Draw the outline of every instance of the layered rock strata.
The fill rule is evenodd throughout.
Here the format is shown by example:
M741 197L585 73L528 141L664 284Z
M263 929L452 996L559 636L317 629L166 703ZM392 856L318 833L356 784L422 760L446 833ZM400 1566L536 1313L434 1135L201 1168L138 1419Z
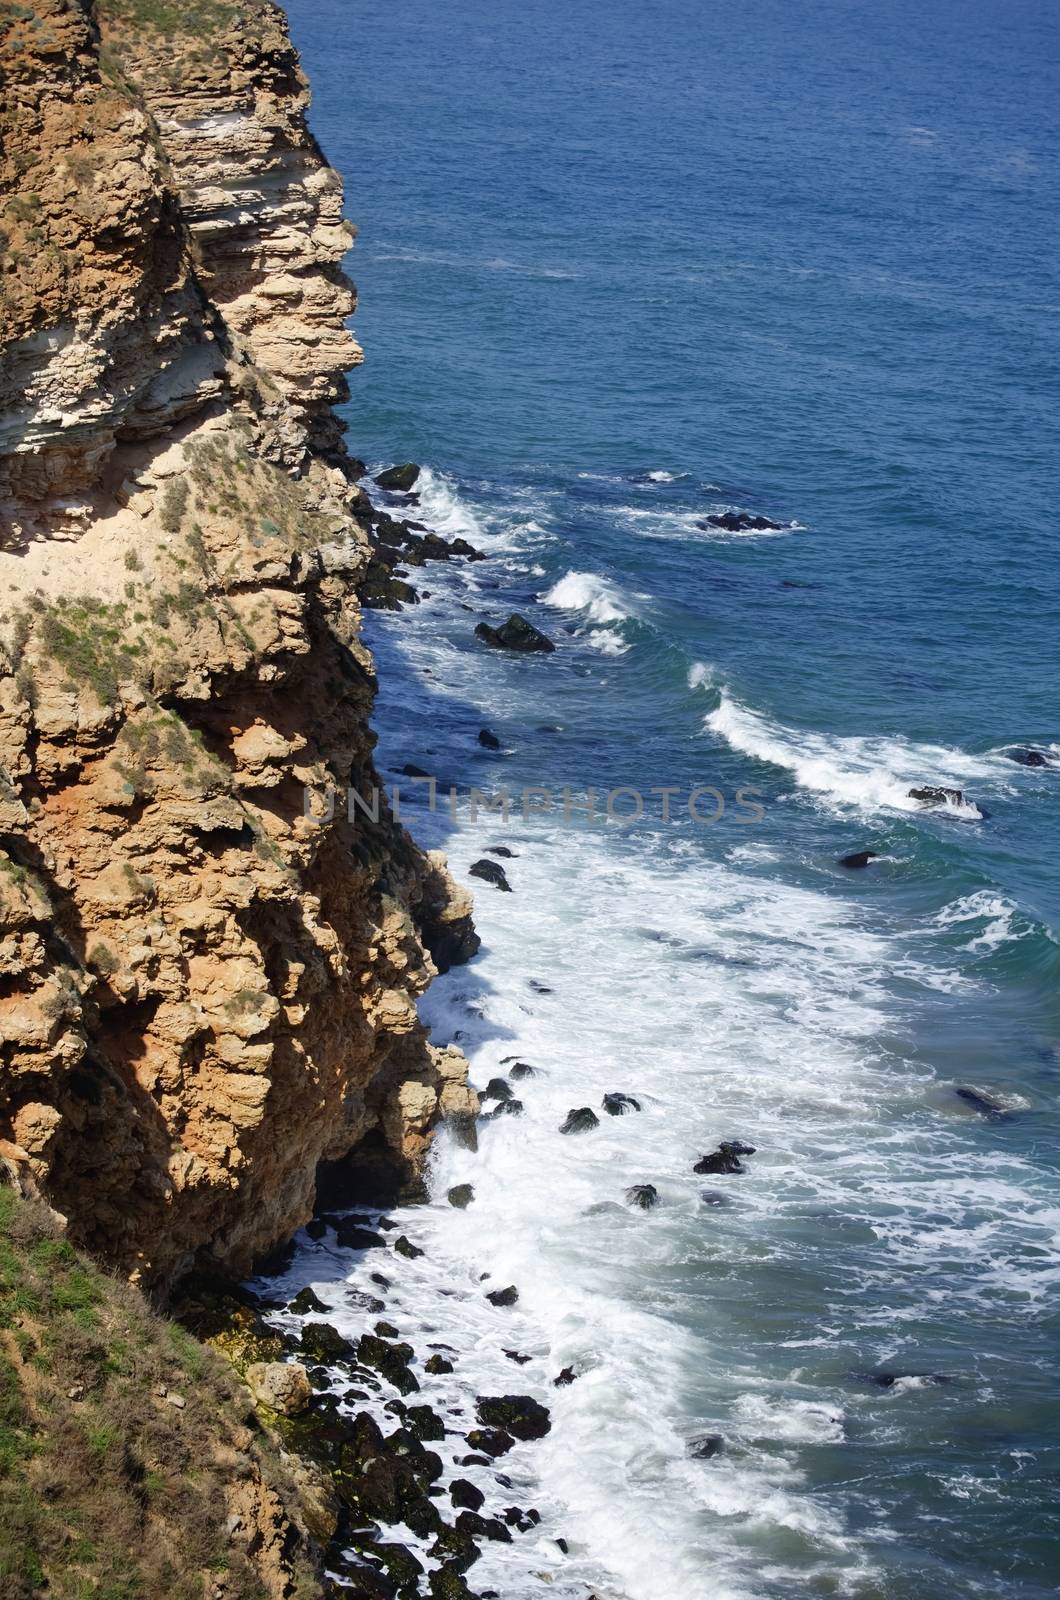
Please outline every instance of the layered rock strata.
M341 219L341 187L305 127L306 87L280 13L270 3L169 5L165 0L41 0L4 7L3 245L0 318L0 1157L25 1190L37 1190L68 1220L74 1238L149 1284L167 1286L196 1263L241 1271L311 1214L316 1170L371 1138L414 1173L439 1118L475 1109L462 1056L430 1046L414 1003L436 970L474 949L469 900L380 807L378 822L330 798L381 787L372 762L373 665L361 639L357 587L368 569L371 514L331 409L360 353L343 324L355 297L339 266L352 232Z

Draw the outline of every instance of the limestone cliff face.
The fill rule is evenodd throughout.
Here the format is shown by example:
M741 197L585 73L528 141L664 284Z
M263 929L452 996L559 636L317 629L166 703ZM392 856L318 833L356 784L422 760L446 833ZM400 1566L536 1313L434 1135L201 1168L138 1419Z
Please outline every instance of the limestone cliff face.
M0 405L0 1160L69 1219L75 1238L149 1282L165 1284L205 1256L237 1271L293 1230L312 1209L316 1167L374 1138L416 1168L439 1117L473 1109L461 1055L431 1047L414 1008L442 953L471 949L470 902L382 809L377 823L329 805L330 791L375 787L369 719L374 685L354 588L368 565L367 514L330 409L360 353L343 325L354 296L338 265L352 232L341 220L341 187L305 128L306 88L281 15L271 4L169 6L161 0L43 0L1 8L5 97Z

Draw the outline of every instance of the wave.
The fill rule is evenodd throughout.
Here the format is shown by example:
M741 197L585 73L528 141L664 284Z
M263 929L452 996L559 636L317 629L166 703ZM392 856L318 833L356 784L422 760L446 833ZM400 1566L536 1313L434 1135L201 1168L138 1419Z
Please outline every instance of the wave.
M923 812L924 806L909 795L912 787L935 786L959 789L973 780L996 781L1002 774L997 759L970 755L949 747L910 741L900 737L831 736L790 728L744 706L722 688L718 707L705 718L705 725L737 751L790 771L799 785L841 808L853 807L868 812L890 809L911 813ZM967 820L980 820L983 814L975 803L945 801L931 809Z
M1035 931L1024 921L1020 927L1016 919L1020 918L1019 909L1003 896L989 890L980 890L967 895L942 908L932 920L937 928L953 928L968 923L981 923L985 925L966 943L966 950L989 952L1007 943L1018 941L1031 935Z
M592 627L586 636L589 643L604 654L615 655L624 654L630 646L619 631L620 625L637 619L638 613L632 601L614 584L596 574L571 570L540 598L542 603L556 610L580 612Z

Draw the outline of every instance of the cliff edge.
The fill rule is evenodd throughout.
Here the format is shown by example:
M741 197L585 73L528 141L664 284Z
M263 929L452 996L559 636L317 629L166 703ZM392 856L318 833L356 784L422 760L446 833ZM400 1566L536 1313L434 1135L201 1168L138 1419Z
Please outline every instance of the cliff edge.
M414 1003L437 969L474 949L469 899L387 814L353 822L329 794L373 790L373 663L361 639L357 586L368 568L371 512L333 410L361 353L344 325L356 297L340 266L354 231L342 219L342 191L306 126L307 89L281 13L271 3L149 0L6 0L1 6L0 253L0 1157L13 1180L67 1218L71 1239L148 1285L165 1288L196 1264L240 1272L311 1214L317 1169L368 1142L415 1174L439 1118L476 1109L460 1053L431 1046Z

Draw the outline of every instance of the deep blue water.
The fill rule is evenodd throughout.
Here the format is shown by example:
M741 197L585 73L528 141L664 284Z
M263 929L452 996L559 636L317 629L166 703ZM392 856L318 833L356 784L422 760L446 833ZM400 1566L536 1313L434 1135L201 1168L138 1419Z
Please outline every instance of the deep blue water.
M766 809L762 823L612 825L513 824L513 897L479 892L484 955L429 1002L440 1041L459 1033L482 1084L511 1050L549 1052L552 1095L485 1137L474 1180L494 1206L490 1227L439 1209L436 1248L472 1273L507 1228L542 1362L561 1347L595 1377L564 1393L540 1492L568 1520L576 1594L941 1599L974 1595L1047 1596L1060 1586L1058 1335L1060 999L1060 767L1024 769L1005 752L1029 743L1060 757L1057 419L1060 396L1060 11L1045 1L647 3L293 0L287 11L314 88L313 128L346 181L366 366L352 378L350 449L372 462L424 461L423 515L482 540L491 562L418 579L432 593L417 610L370 622L381 676L381 752L465 783L755 787ZM652 1112L571 1149L554 1124L594 1075L655 1097ZM705 1208L689 1164L711 1141L737 1133L760 1148L721 1208ZM521 608L561 645L547 662L487 657L470 630ZM617 1172L658 1182L665 1203L636 1226L583 1220L613 1193ZM413 824L464 872L499 826L434 817ZM776 536L711 534L697 520L730 506L785 524ZM921 811L906 790L920 782L959 786L976 807ZM850 1374L883 1367L951 1377L879 1390ZM981 1118L953 1092L960 1085L994 1096L1008 1116ZM687 1441L710 1430L727 1439L720 1458L691 1462ZM506 1600L544 1590L506 1554ZM865 846L881 855L863 874L838 868L836 855ZM484 758L474 734L486 722L502 734L506 755ZM527 974L551 983L554 995L528 1003ZM539 1227L543 1173L555 1226ZM442 1150L443 1176L470 1157Z

